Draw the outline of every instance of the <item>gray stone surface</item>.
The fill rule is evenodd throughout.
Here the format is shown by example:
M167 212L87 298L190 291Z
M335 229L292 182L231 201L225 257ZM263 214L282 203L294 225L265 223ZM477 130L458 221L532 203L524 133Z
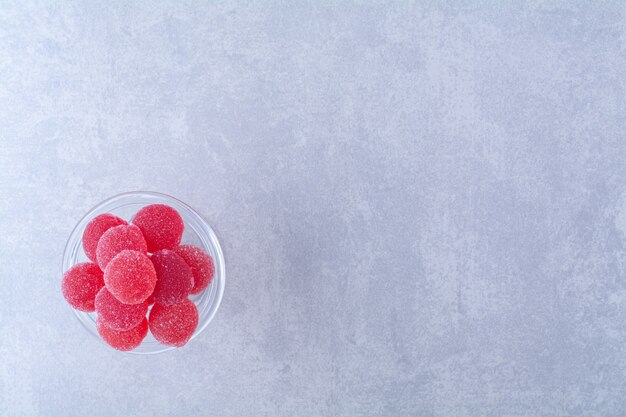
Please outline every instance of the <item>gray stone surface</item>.
M0 9L0 415L5 416L565 416L622 416L626 414L626 274L625 7L621 1L326 2L300 1L207 2L2 2ZM111 351L84 332L60 295L60 256L71 227L91 206L113 194L137 188L170 193L197 208L217 229L227 258L227 285L223 306L206 332L182 350L143 358Z

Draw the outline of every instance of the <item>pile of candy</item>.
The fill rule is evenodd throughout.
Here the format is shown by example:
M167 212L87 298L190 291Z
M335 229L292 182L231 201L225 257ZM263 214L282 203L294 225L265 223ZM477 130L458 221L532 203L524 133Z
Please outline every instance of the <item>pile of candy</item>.
M198 312L195 304L187 296L198 294L207 288L211 282L215 269L213 259L201 249L193 245L180 244L184 229L183 219L175 209L166 205L158 204L144 207L135 214L130 224L120 218L108 213L93 218L86 226L82 240L84 252L92 262L78 263L63 274L62 291L65 298L72 307L81 311L97 313L97 330L103 340L115 349L126 351L139 347L149 330L158 342L169 346L182 347L191 338L198 324Z

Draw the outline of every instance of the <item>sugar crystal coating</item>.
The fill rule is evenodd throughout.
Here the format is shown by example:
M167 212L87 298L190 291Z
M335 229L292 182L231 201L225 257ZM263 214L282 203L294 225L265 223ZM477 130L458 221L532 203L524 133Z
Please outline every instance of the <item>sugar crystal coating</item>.
M83 233L82 241L84 252L89 259L96 262L96 252L98 241L105 232L112 227L128 224L126 221L109 213L105 213L94 217L87 225Z
M176 250L177 254L182 257L186 264L191 268L194 279L194 285L191 291L191 294L197 294L207 288L214 276L215 268L212 257L198 247L193 245L180 245Z
M114 297L121 302L127 304L134 304L143 303L154 291L157 280L157 276L153 265L148 256L140 252L129 250L123 250L116 255L108 264L104 271L104 280L106 287Z
M153 295L155 303L166 304L173 304L181 302L189 295L193 285L193 274L191 268L185 263L184 259L175 252L170 250L161 250L152 254L150 258L154 266L156 272L157 280Z
M98 315L98 319L109 328L122 331L131 329L140 323L145 316L148 310L148 302L136 304L125 304L120 302L110 293L106 287L103 287L96 296L95 303L95 308Z
M149 316L149 328L155 339L164 344L169 346L180 347L186 344L192 336L198 324L198 312L195 304L188 299L186 299L180 303L170 305L156 304L153 306Z
M184 223L182 218L178 212L173 208L169 206L161 204L147 205L137 212L131 222L140 228L146 240L149 252L154 252L164 249L175 249L181 240L184 229Z
M119 225L109 229L103 234L98 243L96 253L97 263L103 271L111 259L113 259L117 254L123 250L130 250L147 253L147 245L139 227L132 225Z
M144 317L140 323L131 329L123 331L111 329L98 317L96 324L98 332L104 341L112 347L121 351L127 351L132 350L139 346L147 334L148 330L148 323L146 318Z
M62 281L62 292L64 297L71 306L76 309L87 312L93 312L95 309L94 302L97 294L104 285L103 274L98 265L89 262L87 263L80 263L75 265L64 273Z

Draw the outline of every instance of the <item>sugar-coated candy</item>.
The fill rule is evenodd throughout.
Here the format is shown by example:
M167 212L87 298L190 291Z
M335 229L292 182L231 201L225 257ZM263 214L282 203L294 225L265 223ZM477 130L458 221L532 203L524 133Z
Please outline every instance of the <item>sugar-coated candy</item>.
M106 287L103 287L96 296L95 303L95 308L98 315L98 320L100 320L108 327L114 330L124 331L132 328L139 324L146 315L148 308L148 303L144 302L137 304L126 304L122 303L110 293Z
M80 263L75 265L64 273L62 281L62 292L64 297L71 306L76 309L87 312L93 312L95 309L94 302L97 294L104 285L103 274L98 265L89 262L87 263Z
M104 280L106 287L114 297L121 302L127 304L135 304L142 303L153 293L157 281L157 277L154 266L146 254L140 252L129 250L123 250L116 255L108 264L104 271Z
M82 241L84 252L89 259L96 262L96 251L98 242L102 235L109 229L116 226L128 224L126 221L109 213L105 213L94 217L87 225L83 233Z
M100 214L89 221L82 234L82 244L85 255L93 262L78 264L64 273L62 284L63 297L75 308L84 311L97 313L96 327L99 334L105 342L117 350L127 351L138 348L150 330L157 341L167 346L182 347L192 338L199 325L199 311L195 304L187 297L201 293L211 285L216 272L215 260L202 247L181 243L186 223L174 207L163 204L151 204L143 207L128 221L109 213Z
M105 342L115 349L122 351L127 351L132 350L139 346L147 334L148 330L148 320L144 317L140 323L131 329L123 331L111 329L98 317L96 323L97 331Z
M103 271L111 259L123 250L130 250L147 253L147 245L139 227L132 225L119 225L109 229L103 234L98 243L96 253L97 263Z
M184 228L184 223L182 218L176 210L169 206L161 204L147 205L138 211L132 220L132 223L140 228L146 240L149 252L155 252L159 250L166 249L172 250L176 248L181 240Z
M164 344L170 346L180 347L186 344L192 336L198 324L198 312L195 304L188 299L186 299L180 303L170 305L156 304L153 306L149 316L149 328L155 339Z
M213 258L197 246L185 244L186 245L181 245L176 249L176 253L181 256L187 265L191 268L194 279L194 285L191 291L191 294L197 294L199 293L208 287L214 275L215 269Z
M154 266L156 272L157 280L153 295L155 303L166 304L173 304L181 302L189 295L193 285L193 274L191 269L185 262L183 258L174 251L168 250L161 250L152 254L150 258Z

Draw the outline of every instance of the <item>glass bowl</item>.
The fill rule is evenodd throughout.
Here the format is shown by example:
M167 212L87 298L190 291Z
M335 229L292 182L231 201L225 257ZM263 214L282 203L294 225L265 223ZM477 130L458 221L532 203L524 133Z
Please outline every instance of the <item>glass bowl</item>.
M225 267L223 254L218 240L213 230L203 218L188 205L170 196L161 193L142 191L135 191L116 195L100 203L93 208L80 220L71 233L65 247L63 258L62 272L68 271L75 264L89 261L82 248L82 236L87 223L96 216L105 213L110 213L129 221L138 210L147 205L154 204L163 204L171 206L178 211L185 223L185 228L181 243L192 244L202 248L213 258L215 265L215 275L209 287L199 294L189 297L197 305L199 316L199 324L189 342L199 335L208 325L216 314L222 299L225 285ZM157 342L149 332L141 344L135 349L126 353L141 354L154 354L175 349ZM87 331L103 343L96 329L96 314L72 309L77 318Z

